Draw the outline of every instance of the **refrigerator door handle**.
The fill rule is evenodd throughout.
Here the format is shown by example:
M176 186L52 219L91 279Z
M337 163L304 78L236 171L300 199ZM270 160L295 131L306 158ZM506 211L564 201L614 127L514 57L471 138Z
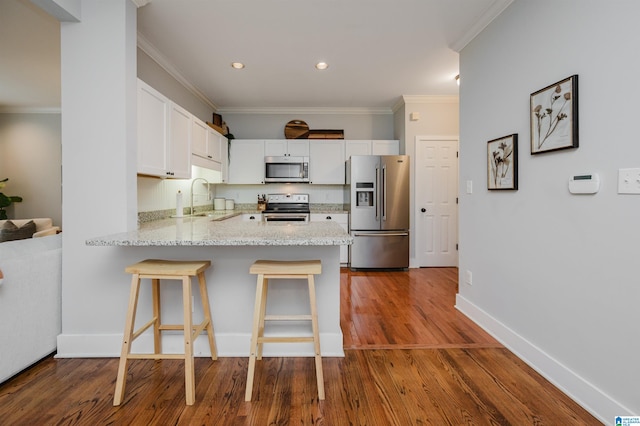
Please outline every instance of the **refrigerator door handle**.
M381 201L381 208L382 212L381 213L383 222L384 221L386 221L386 210L387 212L386 197L387 186L386 177L386 165L382 165L382 180Z
M377 232L373 233L361 232L354 232L353 235L354 237L363 236L385 237L392 236L408 236L409 234L408 232L390 233L383 233Z
M375 204L375 215L376 221L378 221L379 215L380 198L379 177L379 170L378 166L376 166L375 171L375 186L376 184L375 193L375 197L373 201Z

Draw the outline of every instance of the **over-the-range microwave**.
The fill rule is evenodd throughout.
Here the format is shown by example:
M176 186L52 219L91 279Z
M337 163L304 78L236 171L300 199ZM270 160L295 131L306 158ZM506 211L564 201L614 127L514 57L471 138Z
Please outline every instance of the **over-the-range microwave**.
M298 182L309 183L309 157L304 156L265 156L265 183L271 183L275 182L288 183Z

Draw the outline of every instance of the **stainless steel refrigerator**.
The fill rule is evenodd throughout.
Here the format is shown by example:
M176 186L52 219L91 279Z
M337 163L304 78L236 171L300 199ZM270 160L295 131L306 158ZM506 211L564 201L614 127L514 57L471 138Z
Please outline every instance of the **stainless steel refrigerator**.
M404 269L409 267L409 188L410 166L409 157L404 155L375 156L353 155L347 162L347 182L350 187L350 232L355 241L350 247L350 268L355 269Z

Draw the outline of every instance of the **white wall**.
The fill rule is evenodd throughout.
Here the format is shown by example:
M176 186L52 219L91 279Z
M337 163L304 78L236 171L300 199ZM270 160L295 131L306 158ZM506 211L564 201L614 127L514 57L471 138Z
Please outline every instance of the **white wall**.
M118 334L122 328L125 309L121 301L127 300L126 277L123 267L131 262L131 256L113 247L87 247L85 241L90 238L136 228L136 201L136 8L130 0L82 0L82 23L61 23L62 109L63 225L62 300L62 333L58 338L58 356L73 356L74 348L70 344L78 336L107 333Z
M23 202L15 203L10 207L12 211L9 217L18 218L51 217L56 225L62 225L61 187L61 118L59 113L6 113L0 115L0 179L9 178L8 185L2 193L23 197Z
M640 167L640 144L637 140L637 105L640 83L632 77L640 73L640 57L636 54L638 43L637 18L640 14L640 3L631 1L517 0L461 52L460 251L460 292L456 305L500 338L508 346L608 424L615 415L640 414L639 310L640 292L637 266L640 196L617 195L617 168ZM573 74L579 74L580 148L531 156L529 145L529 94ZM486 188L486 141L513 133L519 133L519 191L488 192ZM603 184L596 195L571 195L567 188L570 175L598 173ZM473 285L464 284L465 271L473 272ZM473 181L473 194L465 194L466 181Z

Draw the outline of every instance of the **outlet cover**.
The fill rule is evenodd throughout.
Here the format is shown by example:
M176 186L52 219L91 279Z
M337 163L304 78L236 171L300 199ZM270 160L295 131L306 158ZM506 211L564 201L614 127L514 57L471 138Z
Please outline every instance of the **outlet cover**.
M472 272L467 270L466 272L466 276L465 281L467 284L472 285Z

